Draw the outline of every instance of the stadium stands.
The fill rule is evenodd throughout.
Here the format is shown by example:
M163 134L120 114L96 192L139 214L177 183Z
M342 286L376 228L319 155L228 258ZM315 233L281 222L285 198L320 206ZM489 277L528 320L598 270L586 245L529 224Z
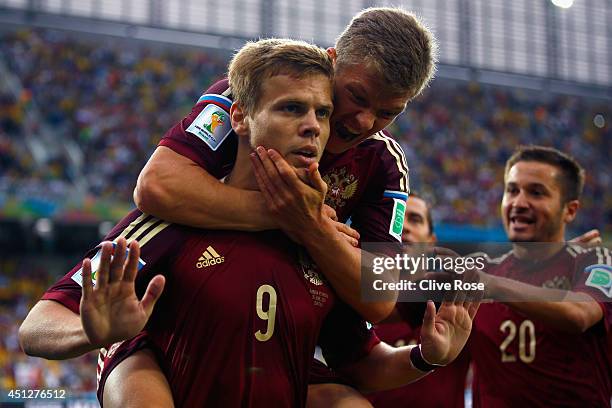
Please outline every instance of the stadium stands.
M142 43L119 47L110 40L101 44L81 40L60 31L22 31L4 35L0 52L23 89L20 95L1 94L0 103L0 202L18 199L29 211L59 218L75 211L95 212L97 207L87 208L86 202L116 200L130 204L136 176L165 130L187 113L202 90L224 72L225 59L187 48L168 50L154 44ZM587 166L588 175L583 210L574 227L579 231L598 226L610 234L612 194L607 187L611 177L606 168L612 148L612 126L604 118L612 118L612 111L606 102L565 95L544 95L540 92L437 79L431 88L398 119L394 129L406 151L411 169L411 183L435 203L435 215L439 223L498 227L499 181L503 173L503 163L518 143L535 143L553 145L571 153ZM38 119L51 129L57 146L78 146L77 151L65 148L37 163L22 140L25 117L33 105L39 113Z

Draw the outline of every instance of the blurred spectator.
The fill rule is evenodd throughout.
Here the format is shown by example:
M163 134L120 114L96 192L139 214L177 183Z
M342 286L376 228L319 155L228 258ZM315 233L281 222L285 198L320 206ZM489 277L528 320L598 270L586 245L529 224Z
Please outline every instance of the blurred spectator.
M17 334L19 326L32 306L36 303L46 288L55 280L57 275L65 268L69 260L58 261L33 257L19 259L4 257L0 263L0 389L6 390L15 389L63 389L72 394L95 391L97 353L91 353L80 358L59 362L26 356L20 349Z
M2 36L0 52L25 90L18 100L8 95L0 95L0 197L38 198L37 208L59 215L71 200L83 208L87 202L109 200L131 201L137 174L165 131L187 113L204 88L225 72L226 59L185 47L169 49L156 44L116 42L101 36L89 41L75 39L74 35L59 31L22 31ZM502 193L499 182L503 175L503 164L517 145L532 143L554 146L575 156L588 169L582 209L573 227L579 231L597 227L612 234L612 193L608 187L612 182L608 164L612 146L612 111L608 102L563 95L546 95L541 92L438 79L422 97L410 104L407 111L394 124L394 130L406 152L411 170L411 182L437 209L438 222L498 227L498 203ZM74 141L84 152L82 168L72 166L67 153L58 154L42 166L34 164L20 136L23 131L24 111L33 101L43 119L54 130L57 137ZM84 182L87 190L75 195L74 182Z

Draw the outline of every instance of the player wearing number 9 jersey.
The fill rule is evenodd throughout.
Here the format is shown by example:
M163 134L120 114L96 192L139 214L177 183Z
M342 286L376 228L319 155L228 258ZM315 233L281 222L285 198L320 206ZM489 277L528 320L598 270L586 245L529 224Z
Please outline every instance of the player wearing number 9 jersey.
M509 239L513 244L512 252L488 262L487 271L491 276L486 284L489 294L501 302L483 305L480 309L470 341L471 355L474 365L473 395L475 407L557 406L594 407L610 406L612 387L611 349L612 305L612 258L609 249L600 247L587 249L574 245L563 245L566 224L573 220L579 207L579 199L584 181L584 171L574 159L552 148L530 146L519 148L506 164L505 189L501 208L504 225ZM554 292L556 288L567 292Z
M142 266L137 279L137 291L140 297L152 277L162 272L166 279L165 289L143 333L135 338L102 349L98 366L100 402L107 376L126 357L143 348L153 349L167 378L176 406L239 406L244 403L253 406L300 406L305 402L308 373L318 335L325 317L335 304L335 296L303 250L278 231L251 233L200 230L166 223L134 210L130 215L120 222L106 239L113 240L120 236L140 242ZM45 293L43 299L59 301L78 314L81 291L80 264ZM347 346L342 350L329 350L342 359L362 358L378 341L374 335L357 325L355 331L341 332L323 337L347 336ZM322 330L346 330L347 322L337 321L325 325ZM87 255L95 256L96 248Z
M142 267L137 276L137 291L141 296L149 281L157 274L165 275L166 287L144 330L135 338L111 345L101 352L99 367L100 381L99 396L102 403L108 394L103 391L106 378L122 360L143 348L155 351L177 406L301 406L305 404L309 369L316 342L325 317L334 305L334 294L302 250L279 231L256 233L202 230L167 223L134 210L114 228L106 239L119 242L119 238L140 241ZM225 182L236 187L254 190L258 186L249 159L255 140L279 151L300 179L306 180L313 164L320 158L329 134L329 116L332 110L332 61L322 49L305 43L286 40L263 40L245 45L232 61L229 75L248 78L251 86L237 87L240 102L235 103L231 110L232 125L239 138L236 165ZM42 299L57 301L75 313L80 313L82 271L79 264L47 292ZM340 363L344 354L359 359L378 341L370 331L363 336L347 331L353 345L364 351L352 353L347 349L334 352ZM328 326L336 330L345 321ZM312 157L305 157L303 151L312 152ZM96 254L94 248L87 256Z

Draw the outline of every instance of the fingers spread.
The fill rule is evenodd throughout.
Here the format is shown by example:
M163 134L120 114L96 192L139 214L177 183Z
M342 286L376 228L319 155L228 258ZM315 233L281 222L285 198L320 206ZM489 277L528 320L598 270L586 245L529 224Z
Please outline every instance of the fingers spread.
M96 280L96 284L97 290L105 290L108 284L109 280L109 273L111 254L113 250L113 247L111 242L106 241L102 243L101 248L100 260L97 272Z
M82 296L84 301L89 299L91 295L93 290L93 286L91 274L91 260L88 258L84 258L82 265L82 281L83 285L82 290Z
M127 260L125 264L125 271L123 275L123 280L127 282L133 282L137 275L139 263L140 254L140 250L139 243L135 240L130 243L129 250L129 255Z
M147 287L146 291L141 301L141 305L147 316L150 316L153 310L155 304L161 295L163 291L165 284L165 277L162 275L156 275L149 283Z
M428 299L427 303L426 308L423 319L423 323L421 331L422 334L430 335L433 334L435 326L435 320L436 310L434 302Z
M127 243L124 238L119 238L116 243L113 252L113 254L109 270L110 270L109 283L117 282L121 280L123 276L125 259L126 255Z

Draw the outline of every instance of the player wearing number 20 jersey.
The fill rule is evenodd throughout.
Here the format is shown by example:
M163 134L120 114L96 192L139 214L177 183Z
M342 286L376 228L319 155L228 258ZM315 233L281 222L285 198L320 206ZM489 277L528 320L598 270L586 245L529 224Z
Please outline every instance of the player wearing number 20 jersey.
M370 330L359 331L360 325L355 325L357 332L346 331L347 321L322 322L336 301L333 292L304 252L278 231L255 233L201 230L166 223L135 210L116 226L106 239L113 240L120 236L140 242L142 266L138 273L137 288L141 295L152 277L162 272L166 278L166 287L143 333L131 340L116 344L101 352L99 364L100 385L98 394L101 398L105 378L117 364L136 350L147 347L155 352L168 380L177 406L301 406L305 403L309 369L319 332L333 330L338 332L324 337L349 336L350 340L343 350L330 350L342 365L343 359L359 359L379 342ZM81 289L80 264L46 292L43 298L58 301L78 314ZM94 248L87 256L96 255Z
M538 286L583 292L593 297L602 309L604 318L582 334L568 334L550 328L538 321L529 318L501 303L483 304L476 317L470 342L471 354L474 365L473 395L475 407L549 407L553 406L598 407L609 406L612 393L612 371L610 359L612 316L612 259L609 250L600 247L587 250L576 246L567 246L547 261L536 262L518 259L511 253L490 261L488 273Z

